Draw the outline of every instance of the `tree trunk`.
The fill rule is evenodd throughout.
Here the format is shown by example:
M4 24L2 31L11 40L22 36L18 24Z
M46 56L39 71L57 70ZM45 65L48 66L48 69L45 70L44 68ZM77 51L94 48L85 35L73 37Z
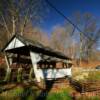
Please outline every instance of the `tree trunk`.
M2 17L4 24L4 26L7 32L7 37L9 41L10 36L10 32L7 25L6 21L3 15L0 16Z
M12 35L14 35L16 31L15 19L14 15L12 18L13 29L12 30Z
M83 54L82 49L82 34L80 32L80 54L79 63L80 61L79 66L83 65L82 64L82 52Z
M9 65L9 60L6 53L5 54L5 58L7 66L6 76L5 77L5 81L9 82L10 80L11 72L10 63Z

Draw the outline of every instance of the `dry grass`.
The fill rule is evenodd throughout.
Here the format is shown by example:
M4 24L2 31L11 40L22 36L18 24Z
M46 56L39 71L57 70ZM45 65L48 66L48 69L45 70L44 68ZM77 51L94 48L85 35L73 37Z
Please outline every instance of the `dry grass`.
M83 61L82 60L81 65L78 65L77 61L74 60L73 63L74 67L78 67L81 68L79 67L86 68L94 68L98 65L100 65L100 61L93 60L86 62L88 61Z

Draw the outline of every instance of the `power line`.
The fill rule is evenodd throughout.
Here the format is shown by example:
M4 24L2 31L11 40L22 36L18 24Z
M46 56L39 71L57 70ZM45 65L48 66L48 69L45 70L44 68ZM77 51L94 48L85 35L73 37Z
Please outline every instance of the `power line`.
M68 18L59 10L50 2L47 0L45 0L47 4L51 7L60 15L65 19L77 29L80 33L80 34L85 36L86 37L88 38L86 39L94 40L92 39L83 32L82 32L80 28L76 25Z

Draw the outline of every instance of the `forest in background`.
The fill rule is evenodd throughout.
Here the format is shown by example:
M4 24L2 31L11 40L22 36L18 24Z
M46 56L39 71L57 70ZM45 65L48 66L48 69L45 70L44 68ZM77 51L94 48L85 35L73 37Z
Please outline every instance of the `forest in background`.
M65 20L63 23L63 25L55 25L52 29L52 31L50 35L44 31L41 27L42 23L42 21L45 21L45 19L50 11L48 6L45 0L6 0L0 0L0 46L1 50L2 48L9 40L14 34L19 34L32 40L40 42L44 45L52 48L55 50L63 52L66 55L70 57L75 60L77 60L77 58L80 62L83 60L89 62L87 61L96 60L100 60L99 54L100 56L100 51L97 49L100 48L99 42L100 44L100 33L99 22L97 18L93 15L91 13L87 12L83 14L79 12L75 12L73 15L73 19L72 19L75 24L76 25L80 28L83 33L79 32L73 25Z

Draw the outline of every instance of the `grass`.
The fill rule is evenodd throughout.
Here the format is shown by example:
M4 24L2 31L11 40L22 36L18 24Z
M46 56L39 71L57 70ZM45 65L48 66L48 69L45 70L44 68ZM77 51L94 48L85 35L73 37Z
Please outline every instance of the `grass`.
M88 82L91 81L89 82L98 81L100 82L100 70L96 71L95 70L93 71L84 71L80 70L76 72L74 72L73 77L73 79L78 81L81 82Z
M68 91L67 90L63 90L63 91L56 93L52 93L47 96L47 100L72 100L71 96L70 96Z
M94 72L89 72L89 76L88 76L87 80L92 81L100 81L100 71L92 71Z
M51 91L53 92L49 91L48 93L43 93L45 94L40 95L41 93L42 91L35 86L33 85L31 85L27 87L23 85L23 81L21 84L19 84L13 88L9 90L5 91L1 93L0 94L0 100L36 100L38 96L39 97L40 96L42 98L44 95L45 99L44 100L72 100L72 98L70 94L74 91L73 88L69 87L71 86L65 88L65 85L63 89L63 86L60 91ZM95 71L97 72L96 73L94 72L89 73L89 77L86 79L91 80L95 80L93 79L99 80L100 78L100 72ZM100 100L100 98L96 96L92 97L88 97L84 96L84 97L85 98L81 97L76 100ZM5 85L0 85L0 91L2 91L2 89L4 86ZM43 99L37 99L39 100L43 100Z
M30 87L27 88L27 87L20 86L16 86L16 87L12 89L1 93L0 96L0 100L35 100L39 93L39 89L38 91L34 86Z
M5 91L0 94L0 100L36 100L36 99L39 95L42 99L43 95L45 98L45 100L72 100L70 94L69 96L69 91L71 91L70 87L68 90L64 89L66 90L63 89L59 91L51 92L47 93L49 94L43 93L45 94L40 95L41 92L37 87L33 86L28 87L20 86L21 85L17 86L14 88L10 90Z
M31 85L33 86L25 87L24 85L20 84L21 85L18 85L11 89L3 92L1 93L0 94L0 100L36 100L38 96L39 97L40 96L41 98L37 100L72 100L72 98L70 94L73 92L73 88L69 87L65 88L63 88L59 91L60 90L54 91L49 91L47 94L45 91L44 95L43 92L41 96L40 93L41 95L41 90L37 88L38 87ZM76 100L100 100L100 97L94 96L95 97L91 97L83 96L85 97L80 97ZM42 99L43 95L45 97L45 99Z

